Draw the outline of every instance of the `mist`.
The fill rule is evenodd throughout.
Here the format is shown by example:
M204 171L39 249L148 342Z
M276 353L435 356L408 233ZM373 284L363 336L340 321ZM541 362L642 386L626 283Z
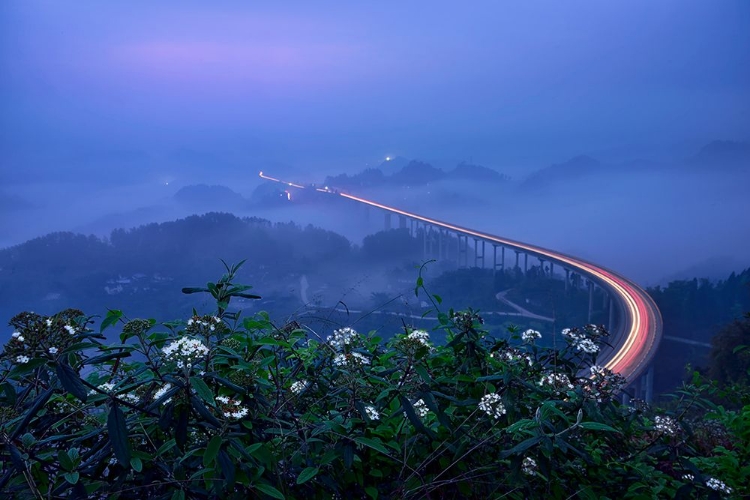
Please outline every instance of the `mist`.
M750 89L750 7L744 2L654 2L505 5L483 2L461 9L448 2L382 7L294 2L281 7L229 2L220 7L189 3L107 5L9 1L0 5L0 249L50 232L71 231L108 237L110 231L216 210L316 225L344 234L355 244L376 229L326 207L197 205L175 200L181 188L202 184L227 186L249 201L262 182L257 171L298 183L322 183L327 176L379 167L389 176L397 166L382 161L387 157L423 161L447 172L461 162L485 166L509 177L499 185L449 178L426 186L368 187L357 193L442 220L574 254L610 267L648 286L691 271L714 277L747 266L750 231L747 174L749 169ZM584 154L598 164L579 174L570 160Z

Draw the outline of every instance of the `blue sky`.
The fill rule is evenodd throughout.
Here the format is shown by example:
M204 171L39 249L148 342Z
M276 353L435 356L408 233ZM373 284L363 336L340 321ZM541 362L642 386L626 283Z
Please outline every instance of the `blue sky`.
M259 2L135 1L130 2L7 0L0 3L0 178L15 182L83 176L107 179L110 171L125 172L134 179L179 166L182 157L207 170L275 160L307 169L357 170L389 154L420 158L470 159L499 169L518 164L547 164L579 153L633 155L685 145L696 146L714 139L750 140L750 1L474 2Z

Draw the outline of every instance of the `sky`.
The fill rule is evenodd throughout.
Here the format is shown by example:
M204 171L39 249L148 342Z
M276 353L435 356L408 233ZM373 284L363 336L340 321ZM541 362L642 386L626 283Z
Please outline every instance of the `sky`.
M750 140L750 1L473 2L266 2L130 1L126 2L6 0L0 3L0 181L8 185L46 180L125 182L174 178L185 164L217 176L264 162L279 162L306 171L357 171L389 155L428 159L470 160L497 168L540 167L583 153L615 156L688 154L712 139Z
M410 192L410 209L478 229L582 255L650 284L706 261L722 263L720 272L749 266L750 220L736 215L750 212L746 175L711 164L698 173L683 174L680 169L705 145L716 140L750 142L750 1L637 0L587 1L360 2L132 1L125 2L28 0L1 0L0 5L0 249L54 231L74 231L106 237L112 229L170 220L190 214L172 198L179 187L200 183L228 185L250 199L260 171L298 182L321 182L327 174L354 173L382 163L387 156L423 160L446 170L465 160L509 174L515 183L501 193L490 186L443 186ZM578 155L590 155L615 172L610 176L561 182L536 193L522 190L525 176ZM313 211L248 214L318 224L358 240L337 221ZM435 199L438 190L453 199L483 198L484 212ZM382 192L383 202L402 203L401 193ZM631 160L648 160L636 171L629 168Z

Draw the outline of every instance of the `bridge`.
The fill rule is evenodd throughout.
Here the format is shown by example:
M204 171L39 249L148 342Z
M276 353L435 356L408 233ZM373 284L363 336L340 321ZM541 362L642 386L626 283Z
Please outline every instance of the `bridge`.
M415 232L423 230L425 253L436 245L438 258L442 256L449 238L458 240L457 258L460 264L468 265L469 255L469 239L474 240L474 263L485 268L486 249L491 245L493 256L493 269L504 269L506 249L515 253L515 267L519 268L519 257L524 255L524 270L528 269L528 258L537 259L543 269L545 263L549 263L550 275L554 274L555 264L564 271L566 288L571 280L571 276L580 275L586 282L589 294L588 317L590 323L593 309L595 288L600 288L608 299L607 303L611 349L602 352L601 365L623 376L630 382L629 387L640 398L650 401L653 395L653 370L649 367L662 338L662 321L660 312L652 299L640 286L613 271L582 259L541 247L486 233L424 216L353 195L326 188L307 187L273 178L260 172L260 177L300 189L312 189L382 211L384 215L385 227L390 229L392 217L399 217L399 227Z

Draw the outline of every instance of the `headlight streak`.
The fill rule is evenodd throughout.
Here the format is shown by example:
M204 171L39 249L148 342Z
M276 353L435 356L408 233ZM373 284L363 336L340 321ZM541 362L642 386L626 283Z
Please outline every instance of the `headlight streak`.
M623 376L631 383L645 370L655 353L662 335L662 321L660 313L654 302L643 289L629 280L607 269L574 257L543 248L477 231L426 217L345 193L335 193L329 190L316 188L317 191L340 196L348 199L458 233L521 250L537 256L543 256L555 262L563 263L587 276L595 279L613 294L622 307L624 314L624 337L615 334L613 350L606 358L605 367ZM289 183L259 173L261 178L304 189L304 186Z

